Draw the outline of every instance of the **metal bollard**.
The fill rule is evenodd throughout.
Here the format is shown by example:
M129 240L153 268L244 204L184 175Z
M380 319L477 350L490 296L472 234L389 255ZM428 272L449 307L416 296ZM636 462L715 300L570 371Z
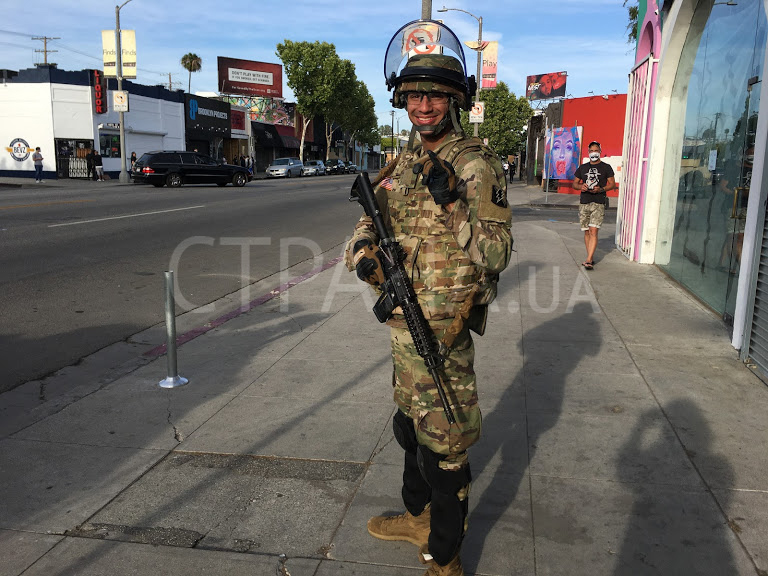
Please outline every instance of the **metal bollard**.
M174 286L173 271L164 271L165 287L165 311L167 342L166 346L167 364L167 377L158 383L159 386L165 388L172 388L182 386L188 383L188 379L179 376L177 372L176 341L175 309Z

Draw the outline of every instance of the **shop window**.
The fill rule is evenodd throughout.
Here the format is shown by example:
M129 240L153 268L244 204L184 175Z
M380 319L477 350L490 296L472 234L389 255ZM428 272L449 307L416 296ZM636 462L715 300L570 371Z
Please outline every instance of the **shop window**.
M677 182L667 175L664 182L662 204L666 213L660 222L656 262L674 278L690 290L728 321L732 314L741 255L741 241L749 186L763 62L766 44L766 18L762 0L740 0L735 4L721 3L713 6L703 27L694 25L707 13L697 13L687 38L673 93L681 95L671 116L685 119L681 134L670 131L668 150L680 150L680 155L674 160L679 166ZM711 9L700 4L702 11Z
M118 134L99 134L100 153L103 158L121 158L120 145L120 139Z

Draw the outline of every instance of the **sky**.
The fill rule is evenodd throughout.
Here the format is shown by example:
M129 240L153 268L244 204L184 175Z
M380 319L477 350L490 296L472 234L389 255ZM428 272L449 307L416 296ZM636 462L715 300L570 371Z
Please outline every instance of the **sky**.
M288 2L216 2L197 0L129 0L120 10L120 28L136 31L138 84L168 84L170 72L174 89L187 89L189 76L180 63L181 56L192 51L202 58L202 70L191 75L191 92L215 92L217 88L217 56L280 64L275 45L285 40L333 43L339 56L350 60L375 101L379 125L392 123L390 93L386 90L383 68L385 51L393 35L403 24L421 17L422 0L403 0L343 2L320 0L295 0ZM498 76L517 96L524 95L526 76L558 71L568 72L567 95L576 97L627 92L628 76L634 61L634 45L626 42L627 10L622 0L432 0L432 19L442 19L461 41L477 41L478 21L469 14L454 10L438 13L443 6L467 11L483 19L483 40L499 41ZM3 0L3 17L0 21L0 69L20 70L43 61L43 42L32 37L59 37L48 41L48 60L67 70L101 69L101 29L115 29L115 2L100 0L13 2ZM476 53L465 47L465 56L470 75L476 72ZM410 128L403 110L395 110L395 129ZM295 100L283 74L283 94L288 102Z

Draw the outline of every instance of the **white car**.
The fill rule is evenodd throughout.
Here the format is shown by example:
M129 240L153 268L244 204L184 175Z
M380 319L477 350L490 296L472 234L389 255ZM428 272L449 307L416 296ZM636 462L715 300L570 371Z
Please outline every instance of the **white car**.
M320 160L308 160L303 166L302 175L306 176L319 175L326 175L326 169L324 163Z
M277 158L269 165L266 171L267 176L271 178L276 177L284 177L289 178L293 176L301 176L302 174L303 164L299 158L294 158L286 157L284 158Z

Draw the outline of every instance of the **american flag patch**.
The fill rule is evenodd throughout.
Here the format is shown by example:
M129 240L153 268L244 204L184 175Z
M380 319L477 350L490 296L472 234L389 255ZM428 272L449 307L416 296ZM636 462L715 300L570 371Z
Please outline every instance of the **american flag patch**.
M383 179L379 184L381 187L391 191L393 187L393 178L390 177Z

